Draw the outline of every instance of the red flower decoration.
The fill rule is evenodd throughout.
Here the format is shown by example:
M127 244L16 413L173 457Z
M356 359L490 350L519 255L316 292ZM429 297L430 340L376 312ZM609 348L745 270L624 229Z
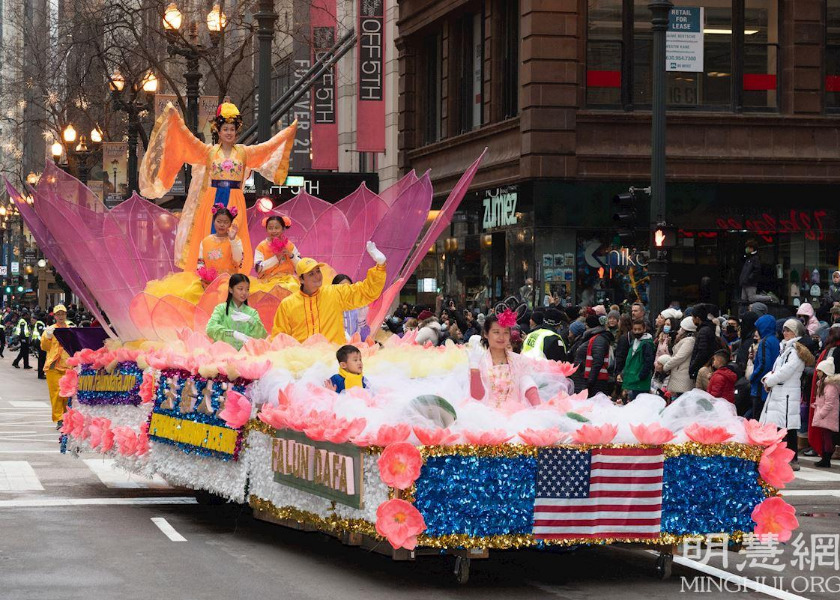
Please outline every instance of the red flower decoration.
M200 279L206 283L210 283L214 281L218 275L217 271L213 268L209 268L205 266L198 268L196 272Z
M403 548L412 550L416 547L418 535L426 529L426 525L421 513L411 504L401 499L392 499L381 504L377 510L376 530L378 534L386 538L394 549Z
M770 535L776 535L779 542L786 542L791 538L792 532L799 526L794 507L786 503L781 497L775 496L766 499L754 508L751 517L753 521L757 524L754 532L759 538Z
M78 373L73 368L67 370L63 376L59 380L59 395L64 398L70 398L76 394L78 383Z
M614 439L617 433L617 425L605 424L601 426L596 426L584 424L573 433L572 438L572 442L579 444L608 444Z
M770 485L779 489L783 488L786 484L794 479L794 473L792 468L789 463L794 458L794 452L786 447L786 443L782 442L771 446L764 451L759 462L759 473L763 480Z
M422 459L420 453L414 445L407 442L399 442L387 446L378 460L381 480L388 486L401 490L407 489L419 478L422 465Z
M498 315L498 322L501 327L506 328L511 328L515 326L517 322L515 313L511 309L507 308L502 313Z
M708 427L702 426L697 423L693 423L684 429L687 436L693 441L703 444L712 444L723 443L730 439L733 434L728 432L725 427Z

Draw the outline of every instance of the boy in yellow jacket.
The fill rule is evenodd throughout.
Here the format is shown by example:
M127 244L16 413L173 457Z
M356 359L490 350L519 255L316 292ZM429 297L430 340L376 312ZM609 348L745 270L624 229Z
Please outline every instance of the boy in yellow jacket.
M301 281L300 290L285 298L280 304L275 315L272 334L285 333L302 342L313 335L321 333L332 343L342 344L346 342L343 320L343 311L364 307L378 298L384 287L386 277L385 256L378 250L373 242L367 242L367 251L377 264L367 271L367 277L362 281L349 285L323 285L323 278L320 268L325 265L310 258L303 258L296 264L296 271Z
M44 367L50 398L52 410L52 419L59 429L62 424L62 419L67 403L67 398L62 398L59 394L59 381L67 369L67 361L69 356L54 335L54 329L68 327L67 316L67 310L64 305L59 304L54 307L53 312L56 322L55 324L45 329L40 340L40 348L46 352L46 359Z

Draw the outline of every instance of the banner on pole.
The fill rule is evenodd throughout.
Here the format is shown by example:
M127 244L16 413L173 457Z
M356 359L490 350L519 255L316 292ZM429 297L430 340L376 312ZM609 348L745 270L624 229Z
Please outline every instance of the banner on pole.
M384 87L385 35L385 0L358 0L358 84L357 107L357 150L367 152L385 152L385 110Z
M338 138L336 92L336 65L334 65L313 83L311 111L312 128L311 132L312 168L317 169L338 170ZM310 9L310 17L312 56L313 63L319 59L335 44L337 27L336 12L336 0L313 0Z
M127 162L128 146L127 142L102 142L102 149L104 178L103 182L106 206L114 202L118 203L128 195L128 184L127 177L128 173Z

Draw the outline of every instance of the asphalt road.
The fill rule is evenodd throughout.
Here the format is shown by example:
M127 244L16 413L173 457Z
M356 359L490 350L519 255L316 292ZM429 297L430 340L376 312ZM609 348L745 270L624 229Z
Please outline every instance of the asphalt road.
M783 552L766 560L782 570L747 565L751 556L729 552L725 566L719 552L714 556L677 557L671 578L661 582L655 575L656 554L639 548L592 547L563 552L512 551L491 553L488 560L472 561L469 583L458 586L453 575L454 556L430 556L400 563L356 547L347 547L324 535L291 530L252 519L249 508L235 505L207 506L197 504L191 491L169 487L164 481L142 479L112 468L100 455L64 456L58 452L58 434L50 421L46 386L32 371L12 370L9 356L0 360L0 599L125 600L165 597L177 600L220 598L276 597L293 600L353 599L366 600L474 598L570 599L599 597L648 600L683 594L714 598L736 594L742 598L837 598L840 593L840 570L836 565L840 527L840 465L829 471L812 468L806 459L786 499L797 507L804 544L782 544ZM815 534L828 535L822 543L835 546L816 557L811 548ZM768 589L757 591L752 583L762 578Z

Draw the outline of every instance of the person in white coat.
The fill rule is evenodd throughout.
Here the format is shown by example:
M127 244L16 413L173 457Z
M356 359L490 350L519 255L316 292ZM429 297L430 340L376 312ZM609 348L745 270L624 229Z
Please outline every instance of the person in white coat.
M801 322L795 319L788 319L783 326L783 339L781 343L780 354L776 360L771 371L762 378L762 382L768 394L760 419L761 424L774 423L777 427L788 430L787 441L788 448L797 453L797 433L800 423L801 377L806 366L813 366L815 359L809 350L800 342L800 338L806 334L805 328ZM799 470L798 460L795 453L791 465L794 470Z
M696 327L691 317L685 317L680 323L680 330L677 336L672 355L661 355L657 361L656 370L668 374L667 388L671 395L671 400L675 399L680 395L694 388L694 383L689 374L689 367L695 341L694 334Z

